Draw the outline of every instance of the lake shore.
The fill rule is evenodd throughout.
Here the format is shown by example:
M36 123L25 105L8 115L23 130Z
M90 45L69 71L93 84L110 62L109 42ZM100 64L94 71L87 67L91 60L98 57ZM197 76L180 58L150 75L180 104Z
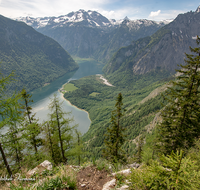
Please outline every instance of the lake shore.
M86 112L88 114L88 118L90 121L91 122L92 122L89 115L89 112L76 106L77 105L73 105L70 101L65 98L64 99L64 94L62 92L58 91L61 95L63 99L63 100L67 101L70 105L75 107L76 109Z

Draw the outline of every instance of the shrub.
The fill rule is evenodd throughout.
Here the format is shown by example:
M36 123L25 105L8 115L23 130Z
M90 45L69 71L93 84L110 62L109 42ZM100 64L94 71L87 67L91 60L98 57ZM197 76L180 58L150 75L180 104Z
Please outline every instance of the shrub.
M160 158L160 162L152 160L150 166L148 166L144 165L143 168L139 169L136 170L132 169L132 174L130 175L131 189L135 189L137 190L142 189L162 190L160 189L167 190L171 190L171 189L175 190L184 189L184 190L189 189L187 190L196 189L200 189L200 172L195 169L197 169L196 162L191 160L190 158L183 158L183 154L182 151L179 153L173 153L170 155L166 156L162 155Z

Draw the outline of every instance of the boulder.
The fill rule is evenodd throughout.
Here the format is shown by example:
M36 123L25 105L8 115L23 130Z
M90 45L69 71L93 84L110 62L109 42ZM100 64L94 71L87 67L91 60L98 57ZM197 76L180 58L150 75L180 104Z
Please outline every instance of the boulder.
M114 176L117 174L121 174L126 176L130 174L131 173L131 169L124 169L126 170L122 170L118 172L114 173L111 174Z
M140 167L140 164L139 164L135 162L136 163L130 164L127 166L130 168L136 168Z
M115 189L118 190L124 190L129 189L129 186L127 185L123 185L122 187Z
M115 185L116 183L116 179L112 179L112 180L108 182L105 184L104 185L102 190L108 190L112 189Z
M27 177L31 177L33 174L37 173L41 173L45 170L52 170L53 165L52 164L52 163L47 160L45 160L45 161L41 163L41 164L37 166L33 169L28 171L26 175Z

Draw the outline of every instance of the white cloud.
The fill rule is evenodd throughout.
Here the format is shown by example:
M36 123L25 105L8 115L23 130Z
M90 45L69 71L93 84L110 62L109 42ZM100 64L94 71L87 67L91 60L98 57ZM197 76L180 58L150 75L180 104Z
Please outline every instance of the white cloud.
M89 10L89 9L93 10L98 8L99 7L100 7L108 2L107 0L72 0L27 0L0 0L0 2L2 2L0 6L0 13L5 16L10 17L12 18L21 16L32 15L33 17L46 16L58 16L62 14L66 14L70 12L79 10L80 9Z
M131 19L134 20L132 19L137 19L136 14L140 13L139 12L139 9L128 7L124 8L121 8L121 9L106 11L108 10L98 10L102 15L110 19L114 19L118 20L123 19L127 16Z
M174 19L179 15L177 14L180 14L185 12L187 11L179 10L166 10L168 11L153 12L156 13L160 13L158 14L153 14L151 11L151 13L148 17L148 19L151 19L159 21L163 20Z
M152 11L149 16L149 18L156 17L161 13L161 10L159 10L155 12Z
M127 16L131 19L139 19L146 18L154 20L161 20L174 18L180 13L186 12L184 11L176 11L178 10L167 11L159 10L155 12L152 11L148 16L146 9L143 7L137 7L136 5L128 6L127 4L123 4L120 8L117 4L122 0L63 0L0 0L0 14L7 17L14 18L18 17L23 16L23 17L28 15L33 17L56 16L65 15L73 11L78 11L79 9L90 10L95 10L99 12L103 15L110 19L115 19L117 20L125 18ZM115 2L116 4L116 9L112 8Z

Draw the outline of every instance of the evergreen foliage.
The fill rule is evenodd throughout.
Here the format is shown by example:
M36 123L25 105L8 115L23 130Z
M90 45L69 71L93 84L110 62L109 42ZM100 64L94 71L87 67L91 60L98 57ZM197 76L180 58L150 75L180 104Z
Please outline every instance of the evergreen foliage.
M121 148L125 141L125 137L123 133L124 133L125 128L123 128L120 122L123 115L123 112L126 110L121 106L123 106L122 99L122 95L123 94L119 93L116 100L116 104L115 105L116 109L112 111L111 119L110 123L110 127L107 128L107 132L105 135L105 141L104 139L105 147L106 147L103 151L103 155L112 162L121 162L125 161L125 155Z
M22 126L23 118L21 114L20 106L22 106L19 103L19 95L17 100L16 98L16 100L15 104L10 107L10 111L9 114L11 119L7 122L7 129L5 129L6 133L2 136L2 139L3 143L6 147L7 156L9 157L11 162L14 162L16 166L15 169L18 170L22 167L22 163L24 156L23 149L24 151L25 146L23 136L22 137L23 128Z
M64 112L62 108L62 103L60 102L59 101L57 96L55 94L49 105L49 108L51 112L49 115L51 123L50 128L51 129L53 134L51 135L55 135L57 140L60 143L56 145L60 148L60 152L62 157L62 162L67 162L66 153L66 151L70 149L72 146L73 134L73 130L76 126L77 125L71 126L69 125L74 121L73 118L67 118L67 115L70 115L70 112Z
M84 145L83 145L81 133L76 129L75 130L74 138L73 147L68 151L68 155L71 156L70 160L71 160L73 164L78 164L80 166L82 160L83 160L82 158L84 154L86 154L84 150Z
M28 118L26 119L24 119L24 133L23 131L24 136L28 142L29 142L31 146L27 146L28 149L31 150L33 148L35 152L36 157L38 153L38 147L41 146L42 141L41 137L39 137L40 132L41 134L41 127L38 123L36 119L34 118L35 114L32 114L31 109L32 111L32 107L29 106L29 103L33 101L31 99L30 101L31 95L27 93L25 89L23 89L21 93L22 97L22 98L24 101L24 106L21 107L25 110L24 112L24 116Z
M88 132L84 134L82 138L84 142L88 142L85 150L89 152L94 156L98 158L102 156L102 150L104 147L104 141L106 130L110 123L110 115L116 102L115 99L120 92L123 94L123 103L127 110L124 115L121 119L121 123L122 127L126 128L125 134L128 141L122 147L126 152L128 156L132 156L135 152L134 144L132 140L145 131L145 127L154 119L156 112L162 108L161 103L166 104L161 95L150 97L147 101L140 103L143 99L147 97L154 89L158 88L154 94L158 94L164 90L158 89L170 79L166 78L169 76L166 72L151 72L142 76L138 75L132 75L130 70L130 72L123 72L107 76L105 77L115 86L108 86L102 83L98 76L95 75L82 78L78 80L69 81L74 84L78 89L64 94L64 97L68 100L74 105L89 112L89 115L92 122ZM99 93L95 96L91 96L92 93Z
M199 125L200 121L200 110L199 101L200 95L199 91L200 79L200 47L192 48L190 47L192 54L186 54L187 58L188 59L184 61L187 63L185 66L181 65L181 69L177 70L180 74L175 81L172 81L172 87L168 87L167 96L165 96L166 100L168 101L168 105L164 108L161 115L163 119L162 123L157 127L158 137L157 144L158 150L168 154L173 150L175 151L183 149L185 150L189 148L194 145L195 141L200 135L200 129ZM198 45L200 41L200 39L198 36L197 43Z
M141 163L142 161L142 150L144 143L144 137L140 135L136 140L137 148L137 155L136 153L135 157L136 160L134 160L138 163Z
M15 113L15 108L17 107L18 101L18 95L14 93L12 96L8 96L6 87L11 83L11 80L13 80L13 73L7 76L4 76L1 72L0 74L0 130L2 130L4 129L6 125L11 124L11 131L8 131L10 139L9 137L10 142L11 141L16 141L17 136L16 135L16 123L19 118L18 111L16 115ZM10 176L12 175L12 171L8 163L7 158L7 157L4 150L6 147L6 143L3 142L3 145L2 143L3 139L1 138L4 136L0 136L0 151L5 165ZM22 151L21 150L16 144L16 147L13 146L12 143L9 142L11 146L10 149L16 148L18 152L15 156L19 156L19 153L18 151ZM19 157L17 158L16 158L19 162L20 158Z
M162 155L160 158L160 163L156 160L152 160L150 166L143 165L142 169L137 169L139 170L132 169L131 178L130 176L131 188L129 189L136 189L140 190L144 189L161 190L159 189L168 190L177 190L186 189L190 190L191 189L196 190L200 188L200 173L197 169L196 162L187 157L183 158L183 153L182 151L175 153L172 152L172 154L167 156Z
M56 131L57 133L57 129L55 124L54 126L52 121L48 121L44 123L43 128L44 135L43 142L45 148L44 149L45 152L46 150L49 154L52 162L56 165L57 165L62 162L62 158L59 146L59 141Z

